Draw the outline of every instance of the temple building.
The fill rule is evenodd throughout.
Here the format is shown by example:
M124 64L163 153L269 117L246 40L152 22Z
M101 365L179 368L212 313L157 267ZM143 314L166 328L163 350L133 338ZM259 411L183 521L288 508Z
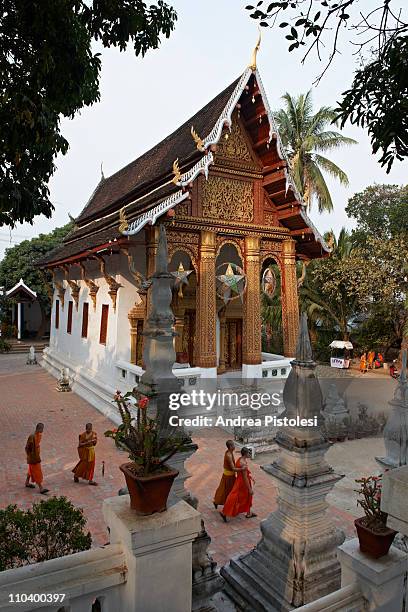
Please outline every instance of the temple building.
M288 376L290 366L288 358L294 355L299 320L296 263L327 255L329 248L308 217L300 196L295 187L256 63L256 50L250 65L235 81L169 136L149 151L108 178L102 177L63 244L47 255L39 264L52 272L54 281L50 344L44 355L44 366L57 376L63 368L68 368L74 380L74 389L100 409L110 404L114 389L134 386L143 371L143 328L148 308L148 278L153 270L160 222L165 224L169 251L169 269L175 276L174 296L176 371L186 386L194 385L199 377L213 377L228 371L241 371L244 377ZM279 290L282 310L283 356L263 352L261 342L261 291L271 294Z

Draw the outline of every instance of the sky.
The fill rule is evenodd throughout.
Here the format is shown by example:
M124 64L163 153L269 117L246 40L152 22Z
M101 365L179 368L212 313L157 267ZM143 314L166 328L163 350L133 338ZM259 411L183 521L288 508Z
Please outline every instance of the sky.
M102 166L106 178L155 145L201 108L242 73L248 64L258 36L257 26L244 8L249 0L168 0L178 12L176 27L169 39L164 39L159 49L148 52L145 58L136 58L131 47L122 53L115 49L102 50L101 101L83 110L72 120L62 119L62 132L71 145L67 154L56 159L57 170L50 183L50 191L55 210L51 219L40 216L31 224L18 225L14 230L0 226L0 259L7 247L67 223L69 215L78 216L100 179ZM333 106L352 81L355 62L350 45L339 44L342 52L317 86L312 85L323 68L314 54L306 64L301 65L301 53L289 53L282 29L265 29L258 59L258 66L272 110L280 107L282 95L287 92L294 96L312 89L315 108L325 105ZM310 216L321 233L331 228L338 233L343 225L350 228L354 225L344 212L347 201L355 193L374 183L402 184L407 182L406 163L396 162L388 176L372 154L368 136L363 130L347 124L342 133L357 140L359 144L331 152L328 156L347 173L350 183L346 188L327 178L334 205L334 213L322 214L313 209ZM358 9L371 6L372 0L360 0Z

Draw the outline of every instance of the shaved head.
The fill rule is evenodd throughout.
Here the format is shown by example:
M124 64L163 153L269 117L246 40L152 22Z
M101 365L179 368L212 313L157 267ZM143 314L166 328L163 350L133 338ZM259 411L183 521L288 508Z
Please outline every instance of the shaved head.
M92 423L86 423L86 431L90 432L91 430L92 432L93 425L92 427Z
M36 426L36 427L35 431L41 433L43 432L44 428L44 424L42 423L38 423Z
M235 449L235 445L233 440L228 440L227 439L226 444L228 450L233 450Z

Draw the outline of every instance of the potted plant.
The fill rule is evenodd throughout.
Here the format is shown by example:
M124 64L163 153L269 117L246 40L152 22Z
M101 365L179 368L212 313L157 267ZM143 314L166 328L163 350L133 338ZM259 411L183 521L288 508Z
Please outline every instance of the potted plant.
M166 510L168 497L172 485L179 472L166 465L167 461L182 448L186 440L184 435L179 431L165 437L161 435L159 419L147 417L147 410L150 399L145 396L138 396L136 391L122 395L118 390L114 398L120 413L122 422L118 428L106 431L104 436L113 438L117 447L127 452L131 462L121 464L120 469L124 474L129 492L131 508L139 515L148 515ZM132 416L131 407L136 407L137 411L136 416Z
M382 475L358 479L355 481L361 486L356 492L360 495L357 504L361 506L365 512L365 516L357 519L354 521L359 541L361 551L366 553L375 558L381 557L387 554L397 532L391 529L386 526L387 518L387 514L381 510Z

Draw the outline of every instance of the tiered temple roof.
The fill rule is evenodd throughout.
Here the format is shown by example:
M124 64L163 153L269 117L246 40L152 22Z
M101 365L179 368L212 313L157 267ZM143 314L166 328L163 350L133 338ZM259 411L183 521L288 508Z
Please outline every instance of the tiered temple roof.
M139 232L146 223L153 223L162 215L182 201L188 198L194 182L201 173L207 175L210 168L216 161L218 143L226 128L231 128L233 112L238 112L259 161L263 187L270 203L274 208L279 225L290 230L290 234L297 242L296 250L299 256L307 259L326 255L329 249L307 215L305 207L291 177L276 125L268 103L258 70L252 66L247 68L244 73L174 132L150 150L108 178L102 178L76 221L75 229L66 237L63 244L52 251L38 263L44 267L51 267L88 258L98 251L108 248L115 251L128 242L129 236ZM126 219L119 232L119 214L122 209ZM196 137L191 136L193 126Z

